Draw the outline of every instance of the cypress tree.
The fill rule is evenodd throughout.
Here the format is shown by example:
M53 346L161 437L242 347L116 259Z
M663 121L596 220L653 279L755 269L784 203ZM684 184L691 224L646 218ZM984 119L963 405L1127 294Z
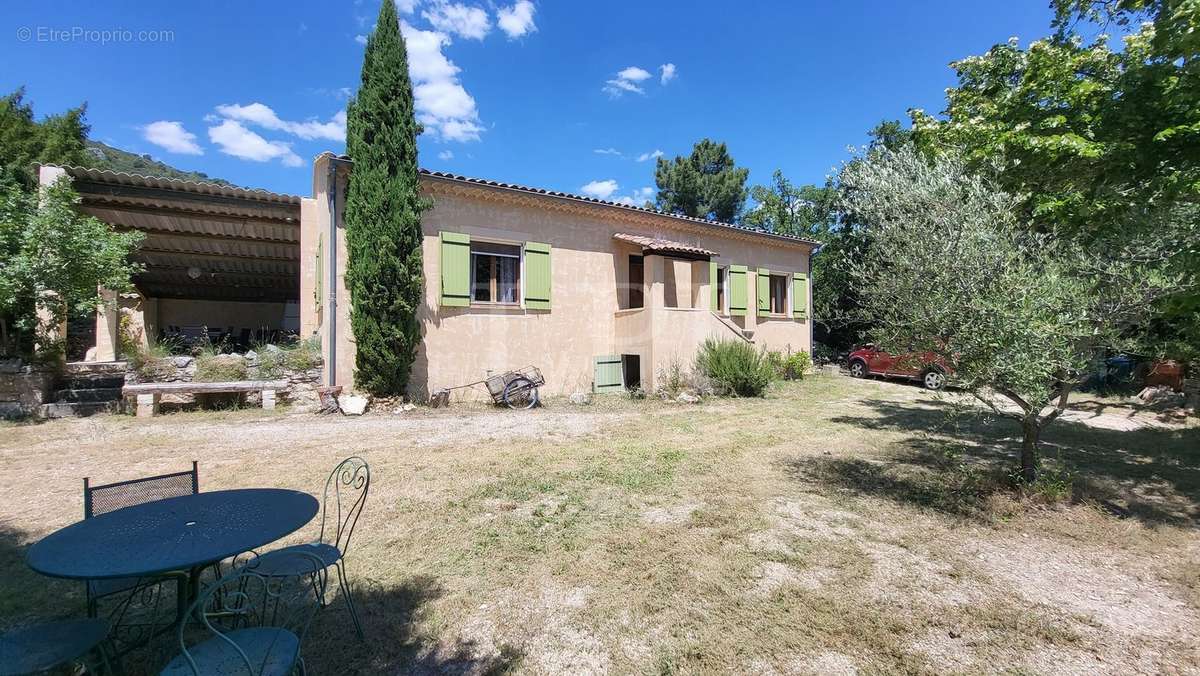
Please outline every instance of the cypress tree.
M421 333L416 314L423 300L422 234L420 218L425 205L419 193L416 137L422 130L414 118L413 97L405 47L393 1L383 1L375 29L368 40L363 61L360 89L348 105L346 151L354 163L346 197L345 215L348 262L345 277L352 301L351 322L356 346L355 385L372 394L386 396L404 394Z

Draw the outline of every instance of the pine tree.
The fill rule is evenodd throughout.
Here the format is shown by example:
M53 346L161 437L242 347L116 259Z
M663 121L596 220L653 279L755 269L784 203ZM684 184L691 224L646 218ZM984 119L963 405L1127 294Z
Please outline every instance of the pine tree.
M413 114L413 95L405 48L394 3L385 1L366 47L359 90L348 106L346 150L354 163L348 186L345 214L348 250L346 277L352 303L351 322L356 345L355 384L360 388L382 397L404 393L421 334L416 314L423 300L422 234L420 216L425 204L419 194L416 137L421 130Z
M662 210L688 216L732 222L739 216L747 196L746 182L749 170L737 167L725 144L712 141L706 138L696 143L691 154L687 157L679 156L669 161L661 157L656 162L657 207Z

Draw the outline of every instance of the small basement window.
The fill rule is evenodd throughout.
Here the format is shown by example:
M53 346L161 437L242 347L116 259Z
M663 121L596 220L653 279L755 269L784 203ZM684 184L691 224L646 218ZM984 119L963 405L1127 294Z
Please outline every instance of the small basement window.
M787 305L788 277L783 275L777 275L771 274L769 280L770 313L780 315L787 313Z
M519 305L521 298L520 288L521 254L520 246L487 242L472 241L470 245L471 253L471 299L473 303Z

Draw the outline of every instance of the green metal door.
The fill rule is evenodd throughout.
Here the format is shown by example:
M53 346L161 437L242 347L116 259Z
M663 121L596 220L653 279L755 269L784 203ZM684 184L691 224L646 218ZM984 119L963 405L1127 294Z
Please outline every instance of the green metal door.
M595 356L594 363L594 380L593 391L597 393L612 392L618 392L624 389L621 359L620 355Z

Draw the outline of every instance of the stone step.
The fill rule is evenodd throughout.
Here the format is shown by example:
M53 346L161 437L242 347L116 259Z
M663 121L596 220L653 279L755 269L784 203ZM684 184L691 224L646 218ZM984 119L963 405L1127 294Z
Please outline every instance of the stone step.
M120 411L120 402L114 401L105 402L65 402L46 404L41 405L38 409L38 417L47 419L76 417L85 417L100 414L112 414Z
M65 389L56 390L54 400L59 403L74 402L97 402L120 401L122 397L122 389L118 387L105 388Z
M96 375L87 375L69 376L59 381L59 389L77 390L96 389L106 389L123 387L125 381L123 375L98 374Z
M127 369L127 363L124 361L112 361L108 362L70 362L64 365L63 372L64 377L99 374L110 375L119 375L123 376Z

